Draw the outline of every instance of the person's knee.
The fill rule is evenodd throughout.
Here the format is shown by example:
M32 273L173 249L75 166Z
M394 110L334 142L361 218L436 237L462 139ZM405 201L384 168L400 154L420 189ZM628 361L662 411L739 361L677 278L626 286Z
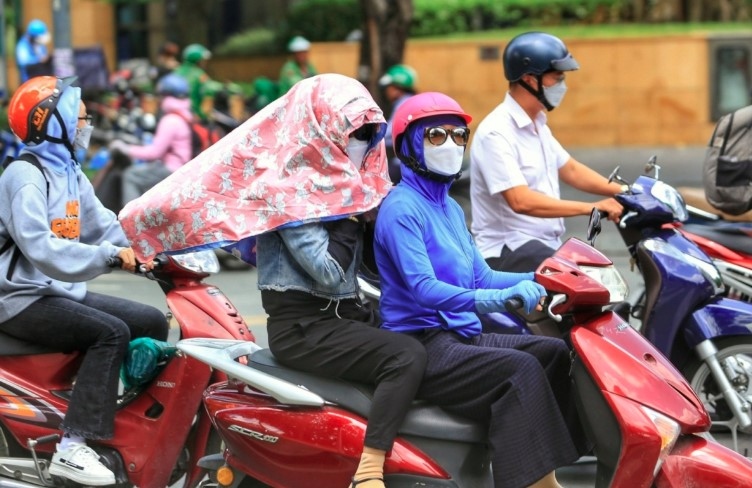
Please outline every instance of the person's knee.
M401 343L399 348L396 352L395 356L397 360L398 367L401 371L400 374L408 375L419 379L422 378L427 362L427 354L424 345L411 337L404 337L405 341Z
M143 321L144 324L148 324L148 328L146 331L146 335L151 338L163 341L167 339L169 331L169 325L165 316L161 311L155 308L150 308L145 314Z
M131 338L130 330L126 323L119 319L113 319L103 327L99 342L101 344L118 349L123 355L127 349L127 348Z

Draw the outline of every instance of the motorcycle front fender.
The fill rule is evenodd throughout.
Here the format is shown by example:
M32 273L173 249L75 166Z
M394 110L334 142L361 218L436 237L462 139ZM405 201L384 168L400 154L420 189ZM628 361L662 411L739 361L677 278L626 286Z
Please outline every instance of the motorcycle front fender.
M711 486L715 488L725 488L749 486L749 482L752 478L752 461L714 441L694 435L687 435L680 438L663 464L655 480L655 487L660 488L684 488L690 486Z
M729 336L752 335L752 304L732 299L716 297L711 302L694 312L688 319L687 325L684 329L685 339L689 347L693 349L700 343L706 340Z

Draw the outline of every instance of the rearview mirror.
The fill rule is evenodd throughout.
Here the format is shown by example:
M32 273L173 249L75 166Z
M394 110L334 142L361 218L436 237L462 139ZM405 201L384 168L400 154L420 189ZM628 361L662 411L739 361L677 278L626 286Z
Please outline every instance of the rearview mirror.
M587 230L587 240L590 245L593 246L595 245L595 240L602 230L601 217L600 211L596 208L593 208L591 212Z

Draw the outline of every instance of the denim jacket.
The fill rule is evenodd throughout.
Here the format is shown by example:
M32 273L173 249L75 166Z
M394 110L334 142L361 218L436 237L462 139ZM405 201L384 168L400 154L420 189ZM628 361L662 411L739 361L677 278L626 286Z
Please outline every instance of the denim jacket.
M263 290L283 291L292 290L306 292L318 297L335 300L355 298L358 292L357 273L362 258L363 240L362 232L360 233L353 261L347 270L343 269L327 251L329 239L327 231L321 223L310 223L259 235L256 244L258 275L258 289Z

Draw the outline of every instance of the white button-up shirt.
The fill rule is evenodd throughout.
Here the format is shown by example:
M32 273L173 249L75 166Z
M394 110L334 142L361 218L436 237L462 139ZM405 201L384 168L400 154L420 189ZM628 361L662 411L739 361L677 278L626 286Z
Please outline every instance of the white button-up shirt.
M542 218L519 214L513 211L501 193L511 188L526 185L531 189L555 198L560 198L560 191L558 171L570 158L569 154L554 137L546 123L546 113L540 112L533 121L508 92L505 98L479 125L471 146L470 189L472 209L472 231L477 245L484 258L499 257L504 244L513 250L531 239L537 239L553 248L558 248L561 244L560 236L565 232L563 218Z

